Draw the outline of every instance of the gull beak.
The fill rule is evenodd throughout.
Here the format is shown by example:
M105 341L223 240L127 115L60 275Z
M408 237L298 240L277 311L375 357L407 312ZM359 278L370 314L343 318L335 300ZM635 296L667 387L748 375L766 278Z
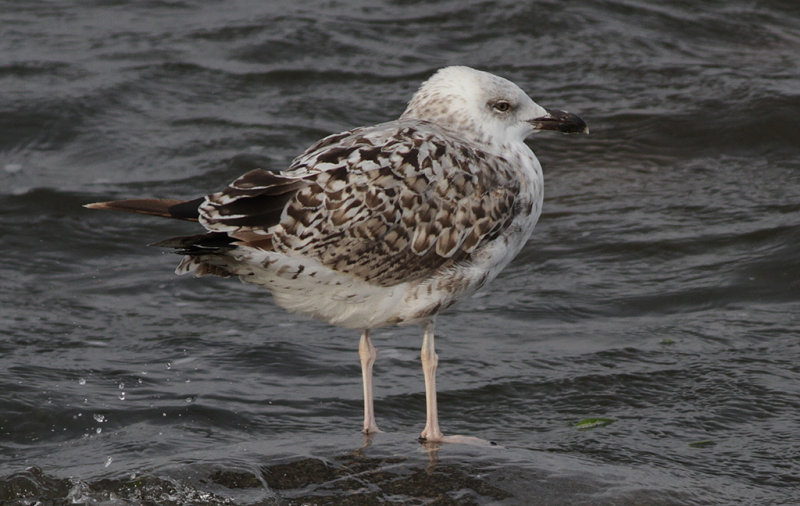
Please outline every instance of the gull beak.
M527 121L533 125L536 130L555 130L567 133L589 133L589 129L585 121L575 114L560 110L548 110L546 115Z

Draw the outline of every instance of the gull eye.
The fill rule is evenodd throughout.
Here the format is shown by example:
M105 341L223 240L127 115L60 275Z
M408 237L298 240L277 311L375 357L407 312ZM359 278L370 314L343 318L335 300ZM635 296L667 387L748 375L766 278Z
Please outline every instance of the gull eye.
M505 101L498 101L493 104L493 108L497 111L500 112L507 112L511 109L511 105L509 102Z

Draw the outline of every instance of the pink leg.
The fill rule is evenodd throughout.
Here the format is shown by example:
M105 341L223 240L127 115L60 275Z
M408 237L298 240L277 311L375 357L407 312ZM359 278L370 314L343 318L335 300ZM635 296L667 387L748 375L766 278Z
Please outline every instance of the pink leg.
M489 446L494 444L473 436L444 436L439 428L438 417L436 383L435 376L438 364L438 356L435 351L434 340L434 320L429 320L425 325L423 343L421 353L421 359L425 381L427 414L426 425L419 437L429 443L459 443L480 446Z
M435 352L434 341L434 321L430 320L425 324L424 331L423 343L421 351L421 359L425 382L427 419L425 427L420 436L423 439L430 442L438 442L443 440L443 435L440 430L438 420L438 415L436 391L436 381L435 376L438 363L438 356Z
M364 397L364 416L363 433L368 434L379 432L378 428L375 421L373 403L373 387L372 378L373 366L377 356L377 350L372 343L370 338L369 329L365 329L362 334L359 345L359 354L362 370Z

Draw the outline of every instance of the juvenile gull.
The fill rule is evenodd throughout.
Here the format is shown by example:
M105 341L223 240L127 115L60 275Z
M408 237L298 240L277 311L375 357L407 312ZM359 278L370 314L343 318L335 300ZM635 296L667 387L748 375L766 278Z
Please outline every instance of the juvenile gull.
M378 432L373 410L372 368L377 352L370 339L371 329L392 325L422 324L424 333L421 357L425 381L427 418L421 438L433 442L459 440L442 434L438 424L435 379L438 358L434 348L434 316L492 280L513 259L530 236L541 212L543 197L542 167L523 140L538 130L556 130L569 133L588 132L585 122L573 114L541 108L512 82L494 75L462 66L442 68L420 87L398 120L327 136L295 158L288 169L278 173L260 169L249 171L221 191L194 200L146 199L92 203L85 207L133 212L201 222L207 233L165 240L155 245L172 248L184 256L176 270L178 274L237 276L243 281L267 287L280 307L343 327L362 330L359 348L364 390L364 433Z

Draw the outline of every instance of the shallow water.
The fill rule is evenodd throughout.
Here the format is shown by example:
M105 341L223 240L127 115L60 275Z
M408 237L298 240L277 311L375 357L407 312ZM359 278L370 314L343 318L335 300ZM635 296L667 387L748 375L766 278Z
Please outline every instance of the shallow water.
M348 2L116 2L4 3L0 12L0 231L5 252L0 273L0 503L315 503L338 502L613 504L796 503L800 498L800 75L800 9L795 2L545 2ZM281 168L314 141L329 133L395 118L422 79L446 64L469 64L513 79L542 105L578 112L591 126L591 136L539 135L531 143L545 168L546 208L531 242L493 285L438 318L440 414L445 432L477 435L499 446L425 448L415 440L425 420L418 328L392 328L376 332L376 413L383 432L366 445L361 433L361 392L356 333L295 317L275 307L266 293L230 280L174 277L175 257L144 245L195 230L194 225L84 210L86 202L135 196L192 197L213 191L252 167ZM605 422L582 430L576 424L592 417Z

